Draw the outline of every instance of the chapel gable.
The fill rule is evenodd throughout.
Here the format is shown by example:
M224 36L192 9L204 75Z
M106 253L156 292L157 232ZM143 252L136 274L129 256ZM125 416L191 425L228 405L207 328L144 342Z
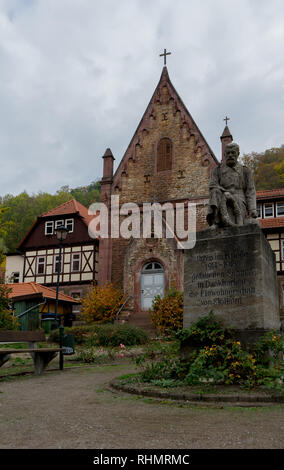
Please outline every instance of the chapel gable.
M120 196L120 203L129 202L150 202L154 199L161 201L207 196L208 183L210 170L218 164L217 160L213 153L175 89L170 80L166 65L162 72L161 77L148 106L120 163L113 177L111 193Z

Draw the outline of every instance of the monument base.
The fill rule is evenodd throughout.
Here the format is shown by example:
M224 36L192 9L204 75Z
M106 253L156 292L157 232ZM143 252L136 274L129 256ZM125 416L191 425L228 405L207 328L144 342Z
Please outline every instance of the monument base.
M214 230L210 229L197 233L197 239L195 247L190 250L185 250L184 259L184 329L203 316L207 316L211 310L218 317L222 318L226 326L236 329L242 344L255 342L267 331L280 328L279 307L275 255L259 227L254 224L247 225Z

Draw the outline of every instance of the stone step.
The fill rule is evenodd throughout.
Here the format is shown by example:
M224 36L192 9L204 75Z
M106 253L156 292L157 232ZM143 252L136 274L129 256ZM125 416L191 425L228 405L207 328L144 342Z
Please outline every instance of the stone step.
M146 313L142 313L138 312L140 313L136 313L129 316L128 319L127 323L131 325L139 327L143 329L148 332L151 336L156 334L156 330L155 329L151 323L149 315Z

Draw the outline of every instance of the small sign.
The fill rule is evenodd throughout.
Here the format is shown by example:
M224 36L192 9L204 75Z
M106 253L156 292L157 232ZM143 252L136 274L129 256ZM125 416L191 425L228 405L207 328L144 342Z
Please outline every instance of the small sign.
M63 354L66 355L71 355L75 353L74 349L71 347L64 347L63 345Z
M63 340L63 354L66 355L70 355L75 354L75 345L74 336L69 334L70 335L64 335Z

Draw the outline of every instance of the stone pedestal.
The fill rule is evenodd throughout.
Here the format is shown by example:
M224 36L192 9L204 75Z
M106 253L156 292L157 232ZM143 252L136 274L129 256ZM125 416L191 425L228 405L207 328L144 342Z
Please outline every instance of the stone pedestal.
M196 246L190 250L185 250L184 257L184 327L188 327L199 318L206 315L212 310L215 315L222 318L226 326L231 326L239 330L242 341L251 343L266 331L280 328L275 256L268 242L257 225L250 224L242 226L214 230L210 229L197 233Z

